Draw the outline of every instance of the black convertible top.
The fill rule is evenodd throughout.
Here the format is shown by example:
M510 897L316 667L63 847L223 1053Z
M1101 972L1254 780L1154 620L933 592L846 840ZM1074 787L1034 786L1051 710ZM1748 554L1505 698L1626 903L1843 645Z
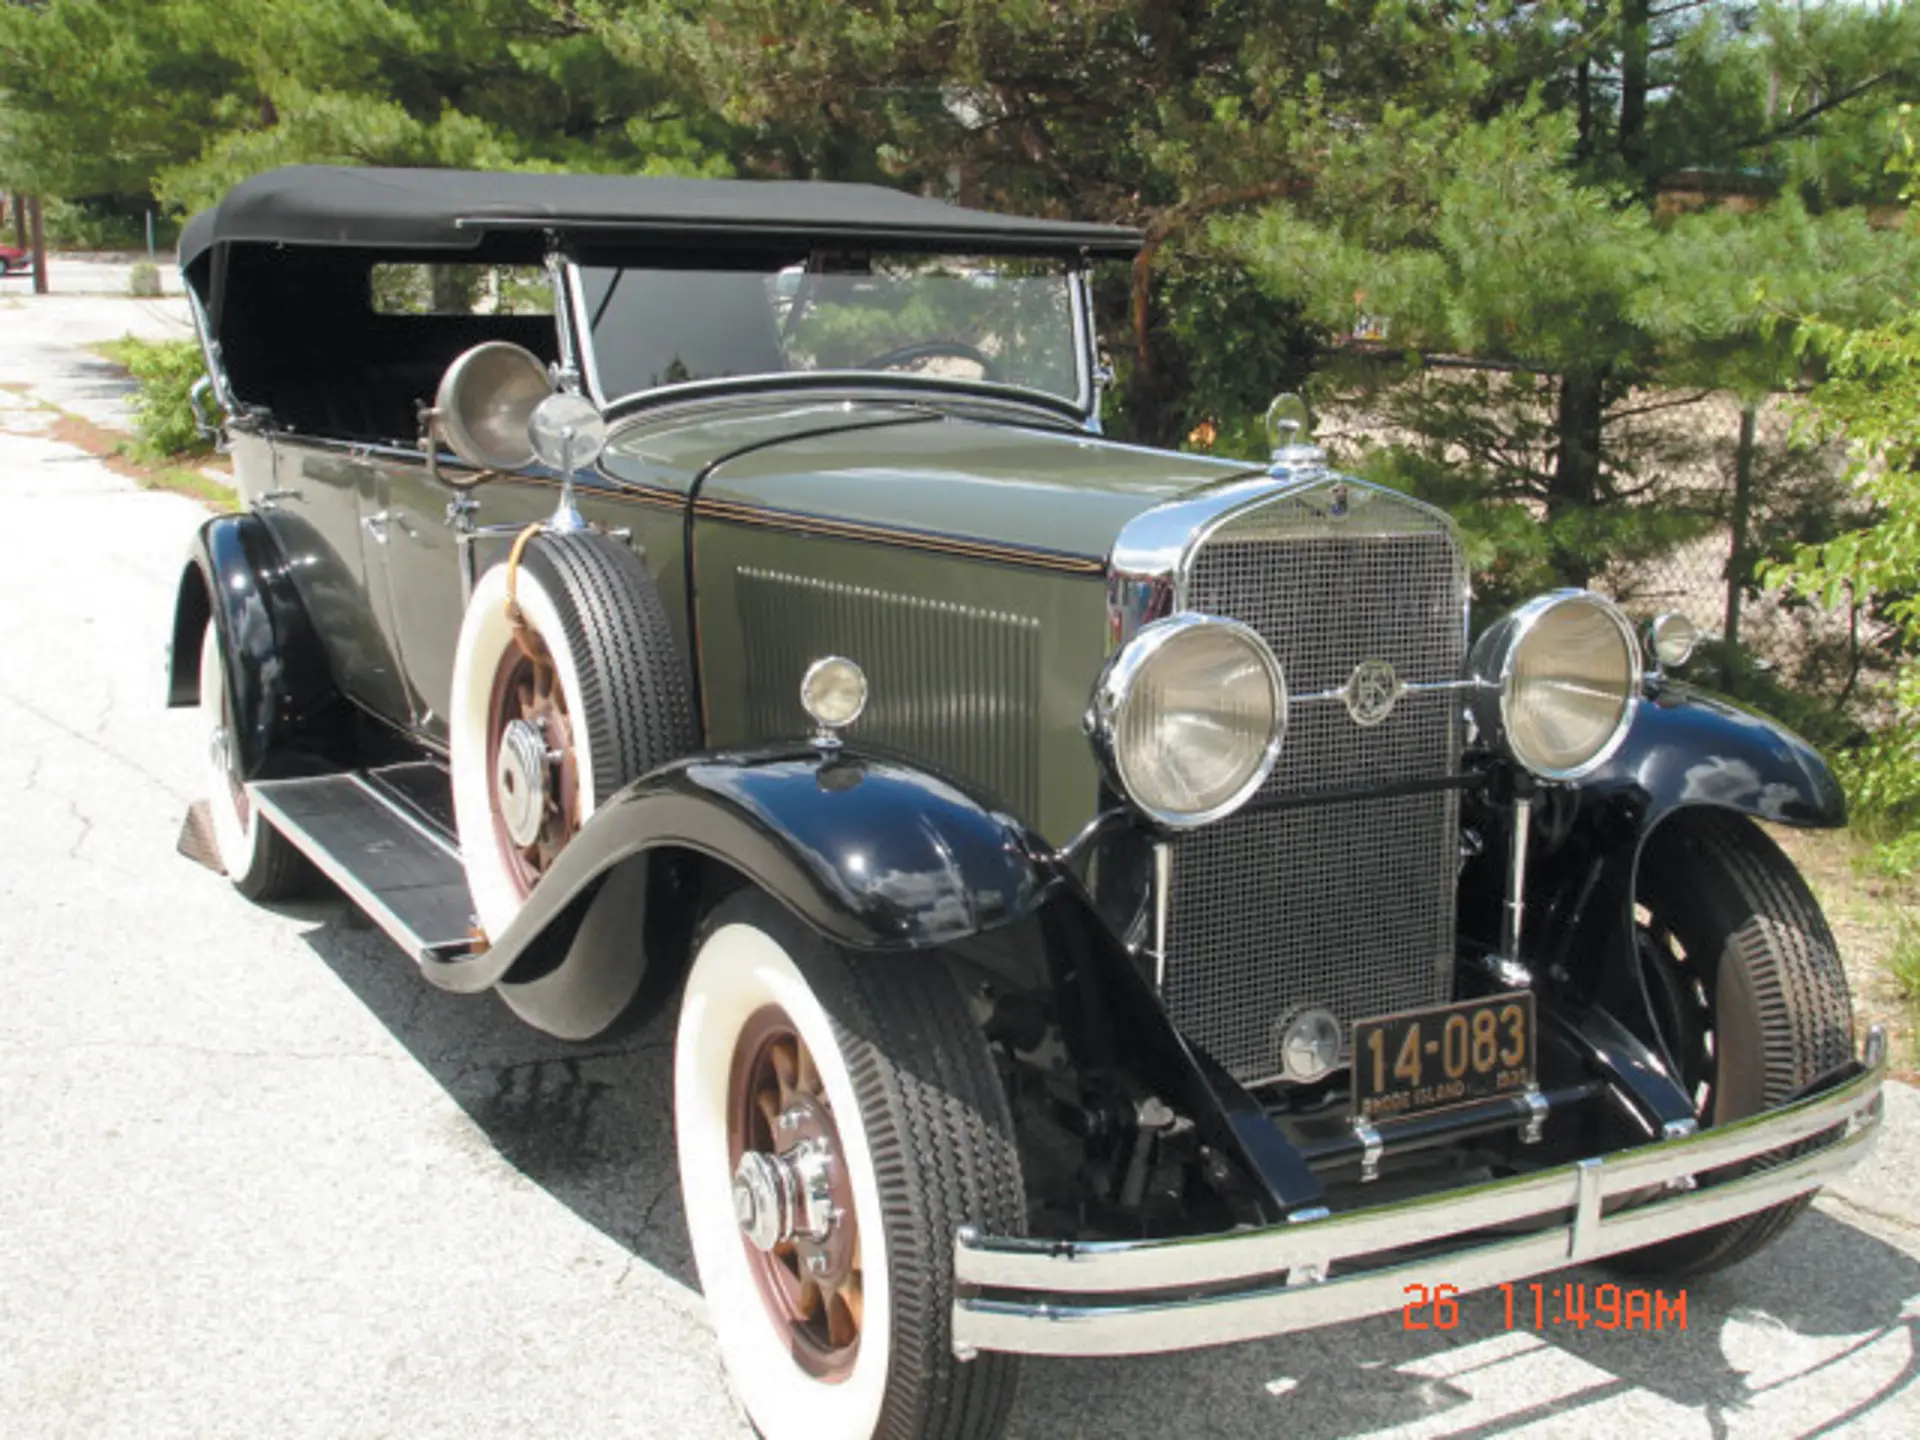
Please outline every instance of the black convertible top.
M842 240L882 245L1129 257L1141 247L1139 232L1123 227L1022 218L971 210L873 185L799 181L759 181L504 172L292 166L261 174L236 185L216 207L193 217L180 238L179 264L189 268L216 246L245 242L383 250L472 251L490 237L517 232L532 240L545 230L604 238L649 236L711 242L728 239Z

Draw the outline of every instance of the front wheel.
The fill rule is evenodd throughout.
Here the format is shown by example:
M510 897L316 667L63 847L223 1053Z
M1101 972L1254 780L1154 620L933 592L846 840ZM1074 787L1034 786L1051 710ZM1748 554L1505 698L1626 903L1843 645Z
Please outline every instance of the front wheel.
M682 1195L696 1265L729 1376L754 1425L767 1440L957 1440L998 1435L1011 1402L1017 1370L1011 1357L990 1354L962 1364L951 1352L952 1246L962 1224L1015 1235L1025 1229L1024 1195L1008 1109L992 1059L957 984L937 955L852 956L820 939L764 895L749 890L723 903L707 921L687 983L676 1042L675 1112Z
M1740 1120L1782 1103L1808 1084L1853 1059L1851 1003L1836 945L1817 903L1791 862L1755 823L1739 816L1705 813L1678 817L1656 831L1641 859L1635 952L1653 1024L1641 1027L1680 1075L1703 1129ZM1812 1203L1810 1194L1747 1217L1629 1253L1615 1263L1634 1273L1690 1275L1722 1269L1769 1246Z

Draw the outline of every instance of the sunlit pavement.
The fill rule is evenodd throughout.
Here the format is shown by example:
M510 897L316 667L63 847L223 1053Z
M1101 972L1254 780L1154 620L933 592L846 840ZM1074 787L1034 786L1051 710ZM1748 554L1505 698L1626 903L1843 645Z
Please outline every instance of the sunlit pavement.
M179 496L143 492L48 435L51 413L0 387L0 795L7 803L0 904L0 1432L8 1436L742 1436L693 1284L672 1171L667 1023L611 1047L566 1047L516 1025L492 1000L439 994L338 899L263 911L174 851L182 816L201 788L193 718L161 709L161 659L179 560L204 510ZM1764 1258L1686 1289L1686 1326L1632 1331L1535 1324L1523 1290L1512 1330L1499 1293L1462 1297L1454 1329L1409 1331L1398 1317L1185 1357L1030 1364L1013 1428L1016 1436L1688 1435L1920 1435L1914 1328L1920 1317L1920 1096L1899 1086L1876 1154ZM76 344L121 333L185 333L179 302L21 300L17 283L0 293L0 382L111 420L122 391ZM1549 1282L1584 1284L1591 1316L1610 1276L1585 1270Z

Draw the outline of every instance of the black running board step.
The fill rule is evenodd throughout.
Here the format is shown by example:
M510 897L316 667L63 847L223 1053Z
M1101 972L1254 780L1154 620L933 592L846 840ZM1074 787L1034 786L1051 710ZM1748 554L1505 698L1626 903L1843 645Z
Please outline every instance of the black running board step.
M309 859L416 961L445 961L473 951L472 902L460 858L450 842L358 773L251 783L246 787L261 815Z

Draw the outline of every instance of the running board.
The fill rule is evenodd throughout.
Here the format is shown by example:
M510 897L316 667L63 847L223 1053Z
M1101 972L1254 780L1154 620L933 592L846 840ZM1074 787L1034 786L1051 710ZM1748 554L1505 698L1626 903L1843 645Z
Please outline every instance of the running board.
M249 783L247 791L263 817L352 899L388 936L418 962L440 962L470 954L474 948L472 904L461 860L451 843L358 773Z

